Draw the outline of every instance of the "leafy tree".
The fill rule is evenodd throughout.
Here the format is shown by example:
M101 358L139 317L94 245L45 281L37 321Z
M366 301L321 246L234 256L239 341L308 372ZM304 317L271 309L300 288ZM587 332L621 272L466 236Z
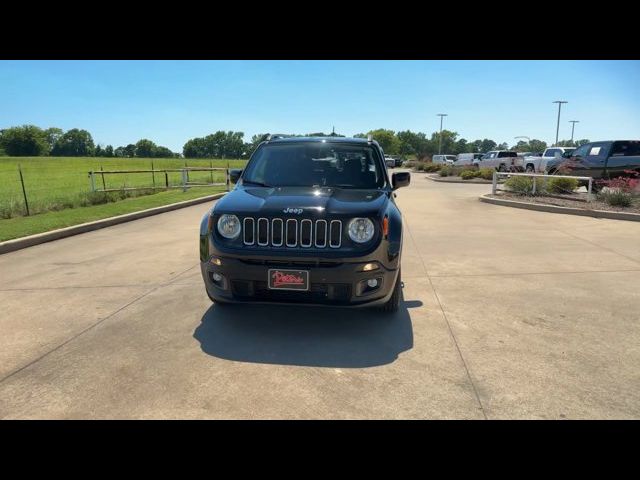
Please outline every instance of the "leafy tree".
M442 143L441 154L452 154L456 153L456 146L457 132L453 132L445 129L446 130L442 130ZM434 132L431 137L432 149L433 153L437 154L439 150L440 144L440 132Z
M502 144L497 145L496 149L499 150L507 150L509 148L507 143L506 142L500 143Z
M579 139L581 140L577 140L574 142L577 147L578 147L585 144L590 143L590 140L588 139Z
M380 145L385 153L390 154L398 154L400 147L400 142L396 136L394 131L390 130L382 129L377 129L369 132L373 137Z
M431 142L427 139L425 134L421 132L416 133L408 130L406 131L397 132L397 136L399 143L399 154L404 155L416 155L417 158L423 158L428 155L432 154Z
M91 135L88 131L79 129L71 129L60 136L60 137L55 144L51 152L51 155L56 156L93 156L95 148L93 140Z
M0 139L0 147L4 150L7 155L14 156L39 156L46 155L49 151L49 146L45 132L39 127L32 125L23 125L25 126L13 127L3 130Z
M133 144L128 144L128 145L124 147L124 156L130 158L135 156L135 154L136 146Z
M117 147L114 151L114 156L117 157L127 157L126 152L124 147L120 146L121 147Z
M114 155L114 150L112 146L111 145L107 145L104 150L104 156L107 157L113 157Z
M535 139L533 139L529 142L529 146L528 151L535 152L544 152L544 151L547 147L547 143L543 141Z
M495 150L497 148L497 144L493 140L487 139L483 139L480 143L480 151L481 153L485 153L491 150Z
M157 147L155 143L150 140L146 139L140 139L135 145L135 157L142 157L147 158L155 156L155 152Z
M51 152L57 142L63 134L64 132L61 128L52 127L45 130L44 131L49 148L49 152Z
M104 152L101 146L100 145L96 145L94 152L94 156L97 157L102 157L104 156Z
M225 131L218 131L205 137L196 137L186 142L183 148L183 153L185 157L196 158L240 158L245 151L244 132Z
M173 152L168 148L163 146L159 146L155 148L153 156L159 158L170 158L174 157L174 152Z

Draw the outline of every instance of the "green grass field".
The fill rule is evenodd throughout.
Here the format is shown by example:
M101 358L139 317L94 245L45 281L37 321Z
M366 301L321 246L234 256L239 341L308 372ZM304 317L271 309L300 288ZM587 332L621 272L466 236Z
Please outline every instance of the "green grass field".
M155 170L181 168L185 166L185 159L94 158L72 157L0 157L0 241L19 237L63 227L207 195L225 190L225 187L193 187L184 192L180 189L160 190L153 194L147 195L150 191L132 192L131 195L145 195L122 199L116 194L110 194L110 203L98 204L104 195L92 193L88 171L111 170L150 170L152 161ZM104 175L104 186L102 176L95 176L96 188L116 189L133 187L146 188L155 186L165 186L165 173L130 174ZM222 167L241 168L246 164L246 160L186 159L187 167ZM224 171L214 172L189 172L189 181L195 183L223 183L225 179ZM27 216L18 169L21 165L31 216ZM176 186L182 184L181 172L169 172L168 177L169 186Z

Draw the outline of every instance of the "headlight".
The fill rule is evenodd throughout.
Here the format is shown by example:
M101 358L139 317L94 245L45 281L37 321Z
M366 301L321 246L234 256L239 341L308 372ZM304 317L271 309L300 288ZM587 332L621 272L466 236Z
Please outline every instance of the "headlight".
M218 232L224 237L228 239L233 239L237 237L240 233L241 229L240 222L237 216L228 214L223 214L219 219L217 223Z
M359 243L364 243L369 241L373 238L374 232L374 225L372 221L366 218L354 218L349 222L348 229L349 236L354 242Z

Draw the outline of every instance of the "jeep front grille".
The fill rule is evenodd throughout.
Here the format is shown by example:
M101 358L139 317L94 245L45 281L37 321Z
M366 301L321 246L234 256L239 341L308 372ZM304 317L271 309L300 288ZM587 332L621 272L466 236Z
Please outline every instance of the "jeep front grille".
M243 220L243 241L245 245L251 245L295 248L310 248L314 246L318 248L337 248L341 247L342 231L342 223L339 219L328 222L324 220L299 219L291 218L287 219L277 218L270 219L262 217L258 218L246 217Z

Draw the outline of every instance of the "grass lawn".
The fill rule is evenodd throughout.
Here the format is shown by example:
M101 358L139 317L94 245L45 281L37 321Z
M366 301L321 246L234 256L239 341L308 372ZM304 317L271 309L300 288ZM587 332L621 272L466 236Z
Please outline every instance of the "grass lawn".
M192 159L98 158L90 157L0 157L0 241L10 239L72 225L207 195L219 191L223 191L224 187L211 187L193 188L184 193L180 190L159 191L155 194L123 199L115 202L91 206L91 187L88 172L103 170L150 170L153 161L154 170L183 168L185 164L189 167L220 167L241 168L246 164L246 160ZM101 175L95 178L96 188L118 189L124 187L143 187L164 186L167 179L170 185L180 185L182 181L181 172L169 172L166 180L164 173L149 173L104 175L104 186ZM226 180L224 171L210 172L189 172L189 181L200 183L220 183ZM18 169L21 165L31 216L27 216Z
M133 212L213 194L226 190L222 187L202 187L200 188L192 188L185 192L177 190L162 192L155 194L125 199L117 202L48 212L27 217L18 217L7 219L0 219L0 241L4 241L30 235L101 219Z

